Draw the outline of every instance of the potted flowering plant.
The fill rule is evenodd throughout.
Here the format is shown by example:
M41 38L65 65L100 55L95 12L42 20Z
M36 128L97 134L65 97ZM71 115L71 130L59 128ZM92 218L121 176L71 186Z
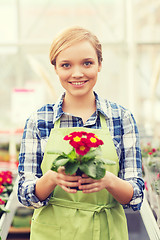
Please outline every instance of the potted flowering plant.
M160 156L160 148L157 148L153 147L151 143L149 141L146 146L143 146L142 144L142 156L143 158L150 157L155 157Z
M0 174L0 219L2 215L5 212L9 212L9 210L5 207L9 197L13 189L12 178L13 180L12 173L9 171L1 171Z
M158 146L157 148L153 147L151 143L148 143L146 146L142 146L142 161L144 169L144 174L146 190L146 195L150 204L151 208L154 212L157 219L157 223L158 223L160 227L160 217L159 213L160 209L160 149Z
M155 181L152 182L152 186L157 195L159 195L160 197L160 171L156 176L156 177Z
M104 144L102 140L97 137L94 133L89 133L82 131L78 132L73 132L68 135L64 136L64 140L69 141L69 144L73 147L71 151L68 153L61 152L57 153L49 151L48 154L56 154L58 155L54 161L53 162L50 170L57 171L60 166L64 166L65 168L65 173L68 174L73 175L71 174L77 173L77 175L81 175L83 173L94 179L100 179L104 177L106 169L105 168L105 164L113 165L115 162L110 160L104 159L102 158L101 153L101 145L103 145Z
M152 145L153 144L149 143L148 142L146 146L142 146L142 158L144 166L145 167L147 167L150 171L154 172L157 171L157 168L160 163L160 148L156 148L152 147Z

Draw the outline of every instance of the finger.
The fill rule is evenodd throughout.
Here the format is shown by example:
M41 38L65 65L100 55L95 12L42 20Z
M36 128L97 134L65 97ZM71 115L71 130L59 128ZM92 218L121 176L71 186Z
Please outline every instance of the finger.
M64 166L60 166L58 169L58 173L60 173L64 175L72 176L76 176L76 173L70 174L66 174L65 171L65 167Z
M62 173L65 174L65 167L61 166L58 168L58 173Z
M84 178L88 178L88 177L86 174L82 174L83 179Z
M86 177L88 178L83 178L79 179L79 183L81 184L85 184L97 182L98 181L91 178Z
M63 185L60 185L61 188L65 191L69 193L76 193L78 191L75 189L69 188Z
M65 175L61 174L63 175L60 176L61 178L62 179L69 182L77 182L82 178L79 176Z
M58 185L67 187L71 188L69 187L78 187L80 185L78 181L72 181L74 182L70 181L66 181L62 179L60 179Z
M101 187L96 185L89 186L87 186L92 184L90 184L83 186L82 189L81 189L79 185L79 190L80 188L82 191L84 193L90 193L97 192L101 190Z
M87 184L79 185L79 189L86 191L90 190L93 191L91 190L96 191L94 190L98 191L99 189L99 184L95 183L91 183Z
M81 191L84 193L91 193L98 192L102 189L94 188L93 189L83 190Z
M75 173L70 176L76 176L76 173Z

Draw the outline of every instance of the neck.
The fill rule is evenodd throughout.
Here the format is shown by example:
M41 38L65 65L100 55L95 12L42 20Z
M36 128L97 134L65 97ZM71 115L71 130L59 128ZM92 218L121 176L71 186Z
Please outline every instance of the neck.
M63 106L66 106L72 108L88 108L91 104L91 107L94 103L95 105L95 96L93 92L89 93L91 94L86 94L86 96L76 96L76 97L72 95L66 93L65 97L64 98L64 102Z
M70 95L66 93L65 98L64 96L63 107L63 111L71 114L75 116L80 117L83 119L83 123L84 122L95 112L96 108L95 96L93 92L90 94L86 94L88 95L81 97L83 96L77 96L77 97Z

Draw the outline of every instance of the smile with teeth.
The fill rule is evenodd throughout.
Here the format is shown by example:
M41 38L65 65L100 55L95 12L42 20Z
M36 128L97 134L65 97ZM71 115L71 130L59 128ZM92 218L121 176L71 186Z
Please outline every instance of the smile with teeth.
M86 82L88 81L80 81L78 82L69 82L73 85L77 85L76 86L82 85Z

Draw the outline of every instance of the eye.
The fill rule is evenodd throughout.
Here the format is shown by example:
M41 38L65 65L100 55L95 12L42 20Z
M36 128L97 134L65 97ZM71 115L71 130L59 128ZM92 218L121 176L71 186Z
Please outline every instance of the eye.
M88 67L92 65L93 63L90 61L86 61L85 63L84 61L84 66Z
M61 65L63 68L69 68L70 66L70 64L69 63L65 63Z

